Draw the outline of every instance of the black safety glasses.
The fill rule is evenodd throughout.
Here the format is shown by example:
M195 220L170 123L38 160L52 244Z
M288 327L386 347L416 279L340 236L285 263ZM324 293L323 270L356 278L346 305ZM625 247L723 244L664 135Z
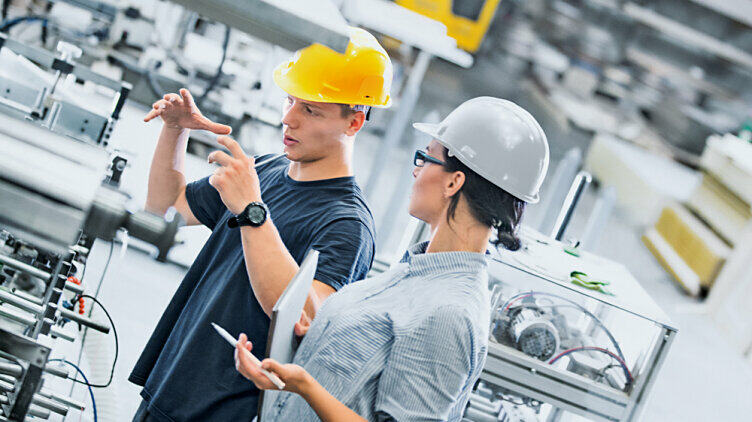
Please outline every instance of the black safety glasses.
M418 167L423 167L426 162L442 165L446 163L442 161L429 155L426 151L422 150L416 150L414 157L414 165Z

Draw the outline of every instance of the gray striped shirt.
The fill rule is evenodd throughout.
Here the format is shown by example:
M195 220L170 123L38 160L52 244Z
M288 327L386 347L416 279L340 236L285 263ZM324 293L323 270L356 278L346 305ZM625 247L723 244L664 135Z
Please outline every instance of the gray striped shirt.
M424 253L428 242L413 246L400 263L379 276L349 285L326 299L295 356L294 363L301 365L331 394L358 414L371 421L460 421L474 383L478 379L485 361L490 320L489 297L487 286L486 259L483 254L464 252ZM316 414L300 396L283 391L275 402L271 420L300 422L318 420Z

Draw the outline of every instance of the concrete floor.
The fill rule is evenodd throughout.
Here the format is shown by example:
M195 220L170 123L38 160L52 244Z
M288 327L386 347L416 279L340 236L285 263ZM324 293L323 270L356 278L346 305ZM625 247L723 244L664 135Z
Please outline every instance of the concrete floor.
M650 396L643 421L750 421L752 410L752 366L740 356L734 353L718 332L710 318L700 312L696 301L683 294L641 243L640 236L644 228L631 223L628 215L617 209L604 231L600 245L595 252L624 264L673 320L680 330ZM142 252L130 248L121 258L119 245L114 247L114 257L104 277L100 297L116 321L120 338L120 357L115 373L115 412L110 420L128 421L139 403L138 388L125 380L158 319L186 270L175 264L158 264ZM507 76L494 74L494 67L480 63L458 79L446 63L437 62L432 65L420 104L430 104L445 113L461 101L481 94L514 97L519 93L518 85L502 80ZM129 147L136 156L127 172L132 179L127 183L135 198L143 197L147 169L158 126L139 124L140 108L128 108L117 132L132 142ZM103 269L110 245L98 242L93 250L87 271L88 291L93 289ZM553 164L571 146L587 147L587 141L575 136L551 136ZM356 162L365 162L379 146L377 137L365 136L356 148ZM57 349L69 359L76 359L77 345ZM394 152L394 161L410 159L409 147ZM190 230L189 237L200 240L207 233L198 228ZM88 403L88 396L83 388L76 387L76 398ZM571 228L574 235L583 217L577 214ZM386 174L399 174L403 166L395 164ZM376 197L384 197L389 194L389 187L381 187ZM423 116L429 109L420 105L414 116ZM64 420L77 421L80 415L74 411ZM197 176L206 171L197 163L194 170ZM359 171L357 179L363 182L368 173ZM182 254L189 259L195 246ZM106 393L98 393L103 402L108 403ZM377 216L377 224L381 224L386 217ZM82 419L91 419L88 409ZM543 212L531 208L531 214ZM100 415L106 410L100 404ZM407 220L396 220L401 225ZM84 368L89 365L84 358Z

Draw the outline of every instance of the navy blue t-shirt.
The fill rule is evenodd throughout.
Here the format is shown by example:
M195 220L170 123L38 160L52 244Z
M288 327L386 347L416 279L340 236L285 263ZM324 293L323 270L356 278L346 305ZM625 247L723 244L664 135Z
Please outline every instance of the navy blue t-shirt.
M226 223L232 215L222 202L218 193L205 178L187 185L186 197L191 210L198 220L212 230L211 235L187 273L159 322L130 376L130 381L143 386L142 397L149 402L148 411L158 419L166 421L249 421L256 415L259 390L235 370L232 348L215 332L210 323L215 322L236 336L241 332L246 332L253 343L253 354L263 360L270 321L253 294L245 266L240 229L228 227ZM315 279L338 289L351 282L364 279L372 263L375 248L373 219L362 193L352 177L303 182L292 180L287 173L289 161L282 157L258 168L262 197L269 209L271 218L289 252L298 264L311 248L320 252Z

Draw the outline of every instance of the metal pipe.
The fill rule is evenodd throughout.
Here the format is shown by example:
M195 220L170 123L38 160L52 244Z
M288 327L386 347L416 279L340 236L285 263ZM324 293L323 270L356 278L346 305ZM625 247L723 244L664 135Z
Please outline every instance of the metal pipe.
M68 411L67 407L57 403L46 397L35 394L32 399L32 402L40 407L51 411L58 414L65 416ZM0 381L0 391L10 392L14 391L15 387L13 383L11 383L4 381Z
M581 244L587 251L596 252L600 239L601 239L611 215L617 198L615 189L612 185L603 189L598 196L596 200L582 235L581 236Z
M68 411L67 407L57 403L48 398L35 394L32 398L32 403L42 408L61 415L65 416ZM10 392L14 391L15 387L13 383L6 382L4 381L0 381L0 391Z
M1 317L29 326L36 324L36 319L24 314L17 313L12 310L14 309L0 307L0 317ZM50 330L50 335L56 337L72 342L75 341L75 337L72 336L68 333L63 330L53 326Z
M36 393L33 397L32 402L36 405L55 413L64 416L66 416L68 412L68 407L63 404L46 397L44 397Z
M536 224L534 223L529 225L536 226L541 233L546 233L550 231L554 225L558 214L565 200L569 187L582 166L582 151L578 148L573 148L568 150L557 166L550 179L542 205L545 211L542 215L542 219Z
M21 298L37 304L41 306L43 305L42 300L42 299L30 294L23 291L18 290L14 290L12 293Z
M68 341L73 342L75 341L75 337L72 336L68 333L62 330L55 327L50 328L50 335L54 337L60 338Z
M592 181L592 177L589 172L580 171L572 184L551 232L551 237L557 240L561 240L566 229L570 221L576 207L585 189Z
M23 310L32 313L36 315L41 315L45 309L43 307L20 297L10 292L4 290L0 290L0 302L4 302Z
M36 319L31 317L27 315L23 315L15 312L15 310L7 307L0 307L0 317L1 317L23 324L28 326L36 323Z
M14 269L21 271L38 278L48 281L51 276L50 274L25 263L5 255L0 254L0 263L8 266Z
M79 323L102 333L107 334L110 332L110 327L103 325L88 318L82 316L74 312L70 311L66 309L59 309L60 315L73 321Z
M45 372L51 375L66 379L70 378L70 372L68 368L56 366L51 363L47 363L44 368L44 372Z
M69 397L65 397L51 392L46 390L40 390L39 395L46 397L59 402L71 408L76 409L80 411L84 411L86 407L82 402L76 401Z
M406 83L401 95L399 110L395 113L390 122L383 141L377 151L372 163L370 174L365 185L364 192L367 199L374 202L373 196L388 156L399 142L408 124L420 94L420 88L426 72L429 66L432 57L431 53L421 50L418 55L409 75Z
M27 300L19 297L12 293L0 289L0 302L4 302L36 315L41 315L44 311L43 307ZM109 327L96 322L66 309L58 309L61 316L106 334L110 331Z
M7 379L10 383L9 377L16 379L22 375L23 371L21 366L12 362L0 362L0 379ZM65 379L69 378L70 371L67 368L55 366L48 362L43 370L45 373Z
M23 371L22 367L16 363L8 362L0 362L0 375L6 375L10 376L14 378L18 378L22 375Z
M27 411L27 416L31 416L43 419L49 419L49 418L51 414L49 410L43 409L38 406L30 406L28 412Z
M64 286L64 289L72 292L76 294L82 294L84 290L82 286L68 281L67 280ZM64 275L60 275L61 278Z

